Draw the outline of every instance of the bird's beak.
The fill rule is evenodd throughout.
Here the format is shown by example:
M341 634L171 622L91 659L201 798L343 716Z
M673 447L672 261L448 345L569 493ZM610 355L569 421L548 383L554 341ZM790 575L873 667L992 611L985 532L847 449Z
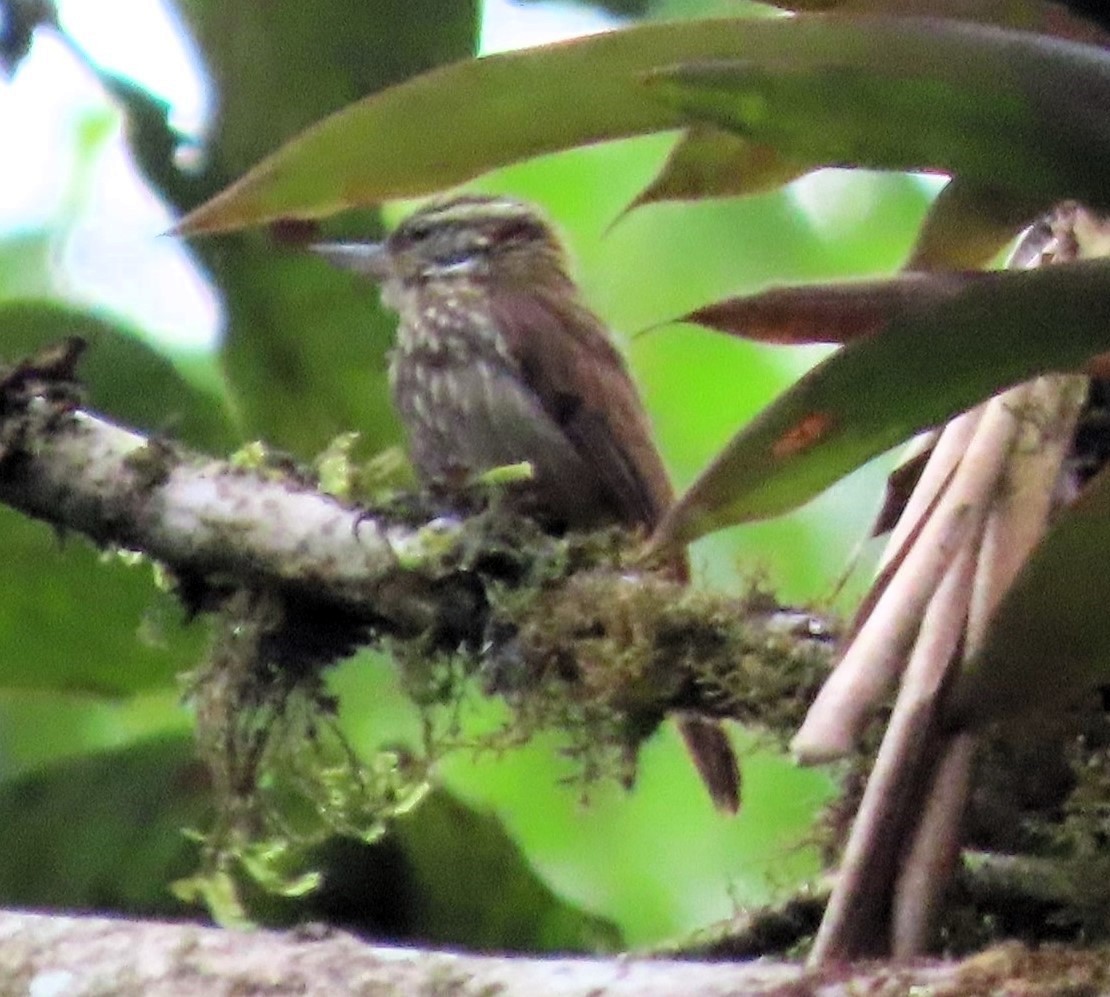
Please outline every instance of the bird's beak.
M308 248L337 268L354 272L381 282L389 276L388 265L389 259L383 243L347 243L331 242L311 244Z

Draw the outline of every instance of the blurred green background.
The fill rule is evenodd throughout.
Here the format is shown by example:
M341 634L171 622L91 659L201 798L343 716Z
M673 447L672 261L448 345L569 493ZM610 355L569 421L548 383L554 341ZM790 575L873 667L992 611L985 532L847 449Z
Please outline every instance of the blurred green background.
M86 373L92 405L123 421L220 453L254 437L308 459L341 431L358 429L368 453L400 442L383 381L392 323L372 291L256 234L209 238L187 248L158 233L284 140L330 111L393 81L485 47L537 42L630 18L737 14L745 4L668 0L608 4L609 11L565 4L339 0L265 6L186 0L169 7L170 28L150 20L155 0L99 4L94 26L84 0L60 5L62 34L39 28L23 58L12 5L0 4L0 49L14 72L0 87L0 165L0 325L5 356L18 356L40 341L78 331L94 341ZM788 890L819 870L810 835L815 813L834 789L830 773L798 770L748 732L734 731L744 767L744 810L732 820L716 815L669 726L645 747L635 791L597 786L586 803L562 781L573 771L553 738L498 757L455 754L437 772L444 792L423 822L419 808L369 861L393 872L365 883L367 905L412 907L405 917L372 921L380 934L495 947L588 948L601 942L595 917L617 928L604 944L646 945L675 937ZM0 545L7 572L0 603L0 884L0 903L179 913L167 884L196 861L181 828L204 821L205 795L188 747L191 719L176 677L204 653L205 624L184 625L178 607L154 586L152 569L0 510ZM675 139L665 135L607 144L531 161L482 177L473 188L516 194L542 204L567 238L587 300L616 329L640 384L676 485L684 488L733 432L820 355L816 350L759 347L667 320L715 299L777 283L890 272L904 260L935 187L913 177L824 170L771 195L622 211L657 172ZM692 548L698 584L733 591L758 574L787 601L825 604L876 509L886 467L878 461L787 518L717 533ZM332 672L344 730L369 755L378 744L419 744L418 718L397 687L388 659L365 652ZM148 68L178 66L178 82L192 72L192 122ZM371 231L397 220L407 207L390 204L382 215L335 220L336 232ZM858 571L838 603L847 607L866 575ZM557 910L559 922L524 916L523 908ZM474 705L476 725L487 724L497 707ZM460 897L484 901L461 914Z

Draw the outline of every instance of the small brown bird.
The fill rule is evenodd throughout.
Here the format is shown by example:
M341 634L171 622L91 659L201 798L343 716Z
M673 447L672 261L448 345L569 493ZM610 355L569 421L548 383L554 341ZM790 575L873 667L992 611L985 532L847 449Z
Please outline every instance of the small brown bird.
M401 317L389 371L393 398L406 430L413 464L425 480L453 480L498 466L528 461L534 473L526 494L527 510L550 524L583 529L613 523L651 531L673 501L673 493L635 386L601 320L584 304L568 271L564 250L550 225L529 205L509 198L466 195L426 206L409 217L381 244L321 244L312 248L333 263L379 281L384 302ZM679 725L702 779L718 807L734 813L739 804L739 772L725 731L712 720L683 715ZM685 581L687 569L684 559L675 569Z

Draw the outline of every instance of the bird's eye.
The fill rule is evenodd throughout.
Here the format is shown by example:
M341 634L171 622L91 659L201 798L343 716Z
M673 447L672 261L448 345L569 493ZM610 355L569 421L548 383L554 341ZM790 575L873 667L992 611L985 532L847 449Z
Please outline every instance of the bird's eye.
M426 240L433 233L433 227L430 223L420 220L414 220L405 226L404 235L407 241L414 243L418 243Z

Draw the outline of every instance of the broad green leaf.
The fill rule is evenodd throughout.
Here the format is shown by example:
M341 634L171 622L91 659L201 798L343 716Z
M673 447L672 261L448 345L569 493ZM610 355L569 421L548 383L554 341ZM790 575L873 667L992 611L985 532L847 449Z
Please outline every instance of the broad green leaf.
M932 426L1004 387L1044 372L1078 370L1088 358L1110 347L1110 264L1102 260L1030 271L981 273L946 300L893 315L883 332L848 345L809 372L734 438L684 495L659 529L656 546L687 541L729 524L776 515L800 505L872 457L925 428Z
M1110 124L1082 110L1110 97L1110 56L1096 48L974 24L905 18L800 16L775 19L723 19L639 26L557 45L456 63L377 93L323 120L273 154L182 222L182 233L227 230L287 217L321 217L350 207L442 189L493 167L558 149L676 127L692 116L738 131L755 142L777 145L788 158L808 162L954 170L1039 197L1072 196L1106 202Z
M1038 203L1072 196L1095 205L1106 205L1110 196L1110 123L1091 109L1110 101L1110 53L1100 48L972 23L908 18L797 18L789 22L794 44L787 53L773 49L759 55L738 51L731 60L699 63L676 54L675 66L649 75L650 89L665 103L698 119L733 130L751 141L775 145L784 155L804 161L898 170L929 169L951 173L980 184L1026 196Z
M188 911L167 889L170 882L189 873L197 861L196 846L187 840L181 830L204 822L209 808L207 777L188 738L170 737L137 743L127 748L58 762L43 769L0 784L0 805L6 817L0 830L0 848L13 859L0 865L0 902L7 906L124 912L135 915L184 916Z
M1103 471L1060 516L1029 559L993 616L981 650L967 663L954 688L949 706L951 719L958 724L977 725L1065 706L1110 679L1110 637L1106 609L1110 602L1110 574L1106 569L1110 540L1110 473Z
M526 856L495 815L464 804L444 790L436 790L412 813L397 820L391 833L374 849L343 849L363 866L371 865L399 870L404 878L401 891L409 906L410 929L404 935L440 944L463 944L480 950L505 949L519 951L612 951L621 947L620 934L612 923L561 898L539 877ZM395 899L378 893L377 906L393 906ZM324 850L334 863L338 857L334 848ZM348 888L340 887L338 900L343 900Z
M63 540L55 530L7 508L0 508L0 546L9 583L0 596L0 688L12 690L49 690L115 697L170 685L178 672L195 664L203 652L207 629L199 625L184 626L181 609L170 595L156 589L151 563L127 564L116 555L104 555L79 538Z
M349 207L422 194L459 183L489 169L543 153L606 139L680 127L683 118L646 95L639 79L646 71L682 58L719 58L731 55L774 22L734 19L640 26L553 45L455 63L378 92L317 123L256 166L231 187L187 216L178 228L184 234L233 229L286 217L320 218Z

